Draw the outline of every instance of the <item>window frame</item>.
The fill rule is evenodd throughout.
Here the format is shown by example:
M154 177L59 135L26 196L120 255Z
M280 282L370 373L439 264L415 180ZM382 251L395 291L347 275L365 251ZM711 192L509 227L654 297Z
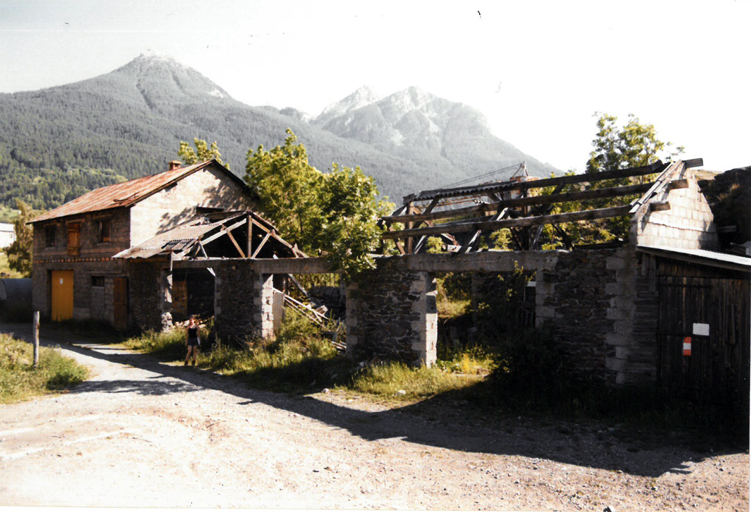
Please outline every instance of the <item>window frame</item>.
M54 224L44 226L44 248L52 248L56 247L57 243L57 226L58 225Z

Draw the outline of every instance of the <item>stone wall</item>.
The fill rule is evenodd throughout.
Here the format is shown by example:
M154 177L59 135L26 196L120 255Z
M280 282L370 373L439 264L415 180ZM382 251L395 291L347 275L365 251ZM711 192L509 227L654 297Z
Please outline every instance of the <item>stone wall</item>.
M218 339L229 341L244 341L255 337L270 338L274 337L273 306L273 275L254 272L253 260L225 261L212 267L215 273L215 328Z
M134 323L141 330L162 330L162 313L168 310L171 301L168 288L166 286L164 268L169 266L169 262L134 261L130 262L130 313Z
M408 270L395 259L383 259L378 262L378 268L368 275L367 279L357 285L351 285L347 291L347 355L358 360L375 358L383 360L398 360L411 364L433 365L436 358L437 327L436 294L436 284L434 276L428 272Z
M73 270L73 318L77 320L97 319L114 322L114 277L127 277L126 263L122 261L81 261L61 259L47 262L35 261L32 282L33 294L32 303L35 311L39 311L42 318L50 318L51 308L49 293L50 287L50 272L54 270ZM103 286L93 286L93 277L101 278Z
M158 234L166 231L194 217L197 207L222 209L226 211L251 209L254 205L243 186L225 173L210 166L193 173L174 184L139 202L130 209L131 221L130 243L136 245Z

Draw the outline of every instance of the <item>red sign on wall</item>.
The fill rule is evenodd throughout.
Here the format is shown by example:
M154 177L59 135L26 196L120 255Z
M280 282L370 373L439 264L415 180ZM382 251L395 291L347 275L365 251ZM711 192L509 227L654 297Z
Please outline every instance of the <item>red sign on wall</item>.
M692 337L685 337L683 340L683 355L686 356L691 356L692 341Z

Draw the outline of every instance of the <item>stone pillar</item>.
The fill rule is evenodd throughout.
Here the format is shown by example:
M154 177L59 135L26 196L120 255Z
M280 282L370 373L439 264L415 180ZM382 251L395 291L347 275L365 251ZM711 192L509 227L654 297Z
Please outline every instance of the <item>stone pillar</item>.
M168 269L163 269L160 274L160 278L159 282L160 286L160 301L161 323L161 327L163 331L169 330L172 326L172 291L173 277L172 272Z
M434 276L427 272L403 270L393 262L379 262L379 268L368 275L363 282L348 287L346 296L347 306L346 320L347 324L347 356L359 360L398 360L415 365L431 365L435 363L437 338L436 283Z
M266 339L274 336L273 317L273 274L258 274L253 270L251 259L231 262L224 262L213 267L215 272L215 327L218 337L223 340L238 340L243 341L258 337Z

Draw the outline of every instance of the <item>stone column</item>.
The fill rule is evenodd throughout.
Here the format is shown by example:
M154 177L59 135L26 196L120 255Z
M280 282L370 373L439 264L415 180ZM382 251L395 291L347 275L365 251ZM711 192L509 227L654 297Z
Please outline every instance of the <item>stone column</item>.
M347 353L349 357L360 360L378 359L383 360L400 360L413 365L431 365L435 363L437 338L436 284L434 276L428 272L401 270L394 262L383 262L364 281L347 289Z
M215 327L218 337L224 340L239 340L243 341L258 337L266 339L274 336L273 317L273 274L258 274L252 269L252 260L242 260L214 265L215 274Z

